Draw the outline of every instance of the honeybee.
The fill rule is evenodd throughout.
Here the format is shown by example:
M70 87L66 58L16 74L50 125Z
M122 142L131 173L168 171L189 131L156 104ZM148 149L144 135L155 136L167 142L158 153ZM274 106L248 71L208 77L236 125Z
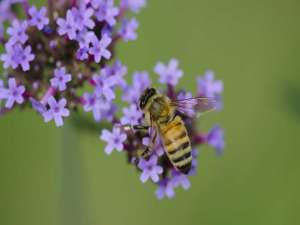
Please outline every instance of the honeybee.
M215 109L215 102L213 99L200 97L178 100L172 100L165 95L161 94L154 88L147 88L142 94L139 99L139 106L144 114L144 124L142 125L133 126L132 129L137 130L147 130L151 127L150 138L151 138L150 145L146 148L142 154L142 157L146 157L150 155L158 134L160 136L165 152L173 166L179 171L184 174L188 174L191 168L192 162L192 156L191 141L184 122L182 116L176 112L189 116L196 116L194 112L201 113L211 111Z

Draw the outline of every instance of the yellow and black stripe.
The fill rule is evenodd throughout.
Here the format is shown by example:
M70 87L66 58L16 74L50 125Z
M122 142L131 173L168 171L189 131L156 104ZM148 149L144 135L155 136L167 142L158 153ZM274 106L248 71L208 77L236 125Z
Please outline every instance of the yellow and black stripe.
M183 121L180 116L175 116L173 120L164 125L160 125L160 131L166 153L173 165L180 171L185 174L189 172L191 167L192 159L191 151L192 151L189 137Z

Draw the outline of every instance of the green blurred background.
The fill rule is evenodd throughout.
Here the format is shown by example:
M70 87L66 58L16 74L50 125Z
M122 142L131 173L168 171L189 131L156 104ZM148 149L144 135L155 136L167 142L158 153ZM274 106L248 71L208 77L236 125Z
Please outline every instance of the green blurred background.
M148 7L138 16L140 23L138 42L122 43L118 50L119 58L129 67L129 71L140 70L151 70L158 60L166 61L173 57L178 58L186 74L179 86L195 90L195 76L201 74L207 69L213 69L225 85L224 101L225 107L222 112L208 115L201 120L202 129L207 131L216 121L226 130L226 149L223 157L217 158L212 149L205 147L201 148L200 163L197 176L192 178L192 188L188 191L177 191L175 199L159 201L154 196L155 187L149 183L142 185L134 168L126 164L124 155L115 153L108 157L103 153L103 146L96 133L77 131L70 122L62 129L55 128L53 124L46 124L33 112L22 112L16 111L0 119L0 225L146 225L176 224L231 225L278 225L299 224L300 199L299 195L300 121L300 2L296 0L226 0L149 0Z

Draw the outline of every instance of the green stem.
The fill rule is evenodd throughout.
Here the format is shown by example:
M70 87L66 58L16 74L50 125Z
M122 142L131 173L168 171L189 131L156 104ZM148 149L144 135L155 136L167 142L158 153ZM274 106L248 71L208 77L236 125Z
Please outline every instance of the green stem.
M61 218L61 224L84 225L85 209L83 199L83 192L81 184L82 183L81 170L80 139L78 130L69 122L64 125L62 135L61 163L61 202L60 206Z
M54 21L53 15L54 11L54 2L53 1L55 0L48 0L48 15L52 24Z
M85 132L91 132L97 139L97 134L99 134L102 129L111 129L111 123L100 123L96 124L92 119L82 116L78 113L74 113L70 121L66 121L63 128L62 133L61 166L61 202L60 206L61 220L61 224L68 225L66 224L79 225L86 225L85 221L88 217L87 207L85 207L84 193L83 186L84 178L82 175L82 156L80 150L80 133Z

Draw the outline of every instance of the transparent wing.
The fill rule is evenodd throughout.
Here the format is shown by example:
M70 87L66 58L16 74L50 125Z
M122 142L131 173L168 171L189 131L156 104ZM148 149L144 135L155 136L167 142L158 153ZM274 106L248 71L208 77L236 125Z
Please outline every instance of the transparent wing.
M177 109L180 112L188 116L192 117L196 116L200 116L204 114L215 110L216 108L216 100L212 98L202 97L193 97L195 98L191 98L176 100L171 102L171 105Z

